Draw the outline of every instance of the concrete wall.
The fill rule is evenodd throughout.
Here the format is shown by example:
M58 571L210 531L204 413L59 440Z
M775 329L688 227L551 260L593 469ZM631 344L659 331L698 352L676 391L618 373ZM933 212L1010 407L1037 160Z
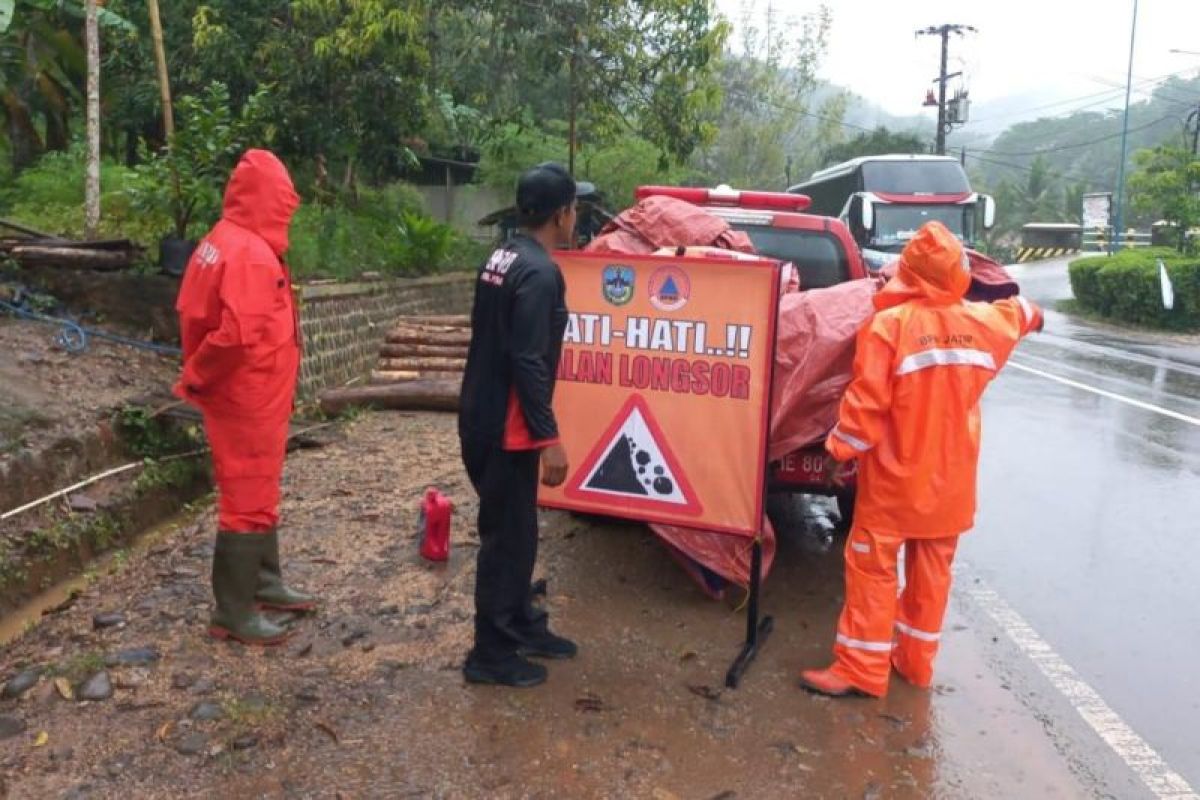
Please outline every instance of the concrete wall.
M477 224L478 220L513 203L511 192L504 192L488 187L473 185L456 185L448 188L443 186L422 186L416 187L425 199L426 209L431 216L439 221L450 225L462 233L479 241L490 241L496 236L495 227L480 228Z
M304 345L299 391L303 398L312 398L316 392L366 376L376 362L379 349L387 332L398 317L408 314L465 314L470 312L474 289L475 273L462 272L417 279L405 279L346 284L308 285L297 288Z

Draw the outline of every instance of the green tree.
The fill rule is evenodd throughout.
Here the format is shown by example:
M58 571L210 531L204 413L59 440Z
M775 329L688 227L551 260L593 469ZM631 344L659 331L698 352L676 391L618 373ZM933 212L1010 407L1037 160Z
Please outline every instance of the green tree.
M601 144L632 133L653 143L666 158L681 162L714 133L706 118L718 97L712 73L728 33L728 26L713 13L708 0L550 0L540 3L500 0L467 3L459 0L430 9L429 24L434 42L431 70L435 82L459 102L479 109L496 130L511 122L539 124L567 121L575 107L580 146ZM565 149L557 158L567 161Z
M1185 252L1196 243L1188 237L1188 231L1200 224L1200 157L1186 149L1170 146L1161 146L1153 149L1141 150L1134 154L1136 171L1129 179L1130 196L1135 210L1166 222L1172 227L1179 252Z
M660 149L648 140L628 133L603 144L585 143L580 151L577 162L577 177L594 183L603 194L607 206L615 211L633 205L635 189L641 185L658 183L671 184L682 182L688 176L685 168L674 165L662 165ZM552 125L549 130L510 123L498 129L485 145L480 170L482 182L507 192L512 192L519 175L533 164L549 160L560 160L567 145L564 127L560 122Z
M997 221L995 227L986 235L986 243L993 248L1004 245L1014 245L1023 226L1031 222L1051 223L1078 219L1082 190L1079 186L1072 187L1070 192L1064 192L1058 177L1053 174L1044 159L1035 158L1022 183L1009 179L1001 180L994 192L997 208ZM1077 191L1079 200L1068 199Z
M717 133L712 143L700 150L695 165L710 181L761 189L783 189L791 177L806 174L818 164L820 144L836 137L847 99L840 93L814 109L812 99L818 85L817 68L826 48L832 18L828 8L822 6L817 13L761 29L752 21L753 4L745 4L739 29L742 33L737 53L727 52L719 65L718 78L723 97L721 106L707 121Z
M14 170L26 167L45 151L65 151L70 145L70 123L82 105L87 72L83 36L84 5L77 0L3 0L0 4L0 110L3 114ZM110 36L129 36L133 28L124 18L108 9L99 9L98 20Z
M849 140L832 145L823 152L821 167L828 166L860 157L891 154L924 153L927 149L924 138L913 132L893 132L883 125L869 132L863 132Z
M236 115L232 112L228 89L223 84L214 83L202 95L182 97L178 103L179 127L168 146L157 152L144 154L144 162L137 169L137 177L129 192L133 206L149 213L160 213L169 208L176 238L186 239L199 229L211 227L219 217L223 188L238 158L248 147L269 145L273 129L264 124L264 93L253 95Z

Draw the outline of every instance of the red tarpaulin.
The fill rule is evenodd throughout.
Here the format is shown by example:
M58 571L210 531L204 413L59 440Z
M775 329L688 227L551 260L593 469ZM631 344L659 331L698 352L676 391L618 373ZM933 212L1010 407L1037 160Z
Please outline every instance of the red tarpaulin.
M651 254L664 247L711 246L751 254L756 252L747 234L732 229L727 222L690 203L672 197L653 196L643 200L620 214L602 230L600 235L585 247L585 252L602 253Z

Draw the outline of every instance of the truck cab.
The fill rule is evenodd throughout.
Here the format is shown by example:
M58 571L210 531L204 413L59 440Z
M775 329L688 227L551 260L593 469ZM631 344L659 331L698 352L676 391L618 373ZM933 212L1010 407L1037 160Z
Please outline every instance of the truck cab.
M799 273L801 290L823 288L869 276L866 263L847 226L837 219L804 213L812 203L808 197L795 194L739 190L723 185L712 189L662 186L642 186L635 191L638 201L651 196L667 196L693 204L724 220L734 229L747 234L760 254L794 265Z

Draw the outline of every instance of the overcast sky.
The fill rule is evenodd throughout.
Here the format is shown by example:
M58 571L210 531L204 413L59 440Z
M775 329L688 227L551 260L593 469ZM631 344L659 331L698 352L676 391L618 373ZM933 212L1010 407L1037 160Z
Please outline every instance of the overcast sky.
M1030 107L1090 95L1078 101L1046 109L1034 116L1057 114L1086 104L1119 105L1124 97L1109 101L1104 93L1119 94L1114 86L1124 86L1133 0L826 0L834 15L831 45L822 70L823 78L844 86L898 114L920 113L925 91L937 75L940 41L935 37L913 37L915 29L946 23L973 24L980 33L952 39L950 72L965 69L975 104L1027 94ZM1169 73L1200 70L1200 56L1171 54L1171 48L1200 52L1200 0L1140 0L1133 79L1157 79ZM817 9L818 0L752 0L757 17L764 18L768 5L774 5L776 22ZM718 0L718 6L731 20L738 20L744 0Z

